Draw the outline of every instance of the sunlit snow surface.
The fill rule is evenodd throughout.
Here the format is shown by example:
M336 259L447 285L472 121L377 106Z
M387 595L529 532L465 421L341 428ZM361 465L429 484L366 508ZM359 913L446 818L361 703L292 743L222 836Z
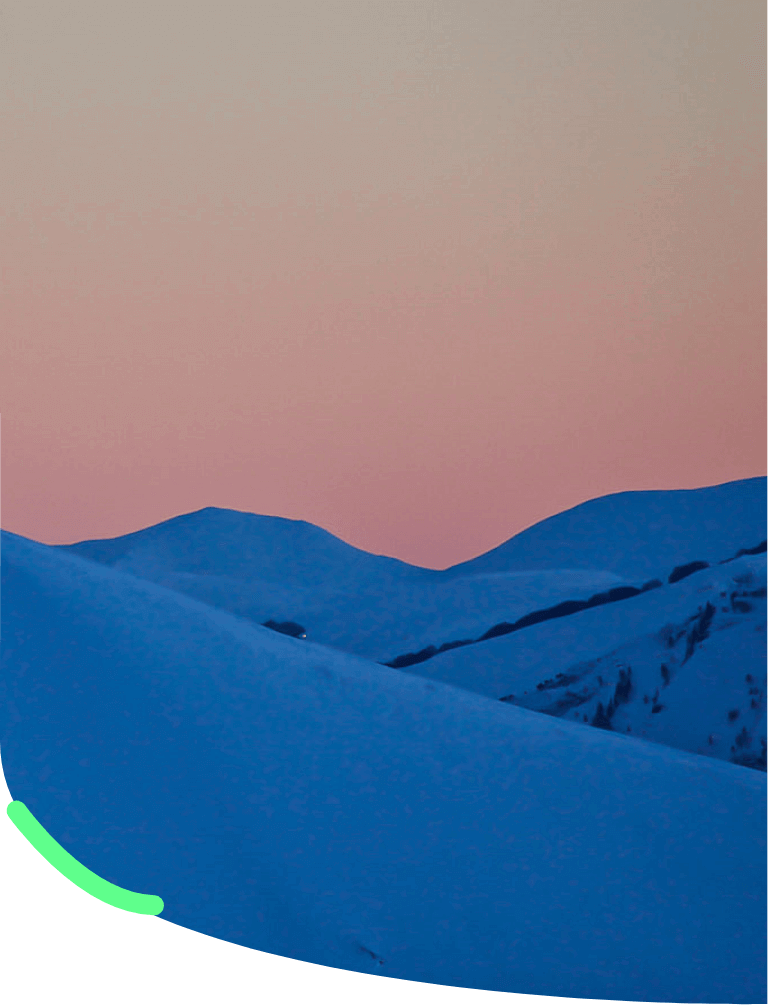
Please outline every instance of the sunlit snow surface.
M595 679L631 664L639 694L659 672L660 648L715 595L723 608L722 577L752 576L740 586L759 590L765 559L750 556L637 597L441 655L404 673L308 640L294 639L140 577L137 567L120 570L6 533L2 537L2 653L0 742L8 788L78 860L120 887L162 896L165 920L264 951L331 966L426 982L546 995L649 1001L750 1003L765 1000L765 776L761 771L673 748L662 730L681 731L687 700L696 744L708 729L712 702L685 687L686 673L716 679L711 688L740 709L735 736L751 710L744 665L734 669L747 624L764 641L764 609L717 611L686 661L683 635L669 648L668 710L633 719L654 743L618 731L633 703L616 706L613 731L498 701L507 694L497 659L498 684L482 693L424 676L441 663L539 637L544 651L561 653L557 666L534 666L534 643L527 650L532 691L545 678L577 665ZM357 552L330 536L329 551L290 578L291 534L283 535L283 565L269 559L267 523L262 538L263 581L279 580L288 597L304 575L329 597L335 576L346 596L357 583L441 581L441 575ZM181 568L155 552L153 575L240 576L237 543L223 539L189 551L207 567ZM711 556L700 549L680 560L718 560L759 541L764 518L755 503L752 523ZM626 571L606 562L584 584L593 593L600 576L632 582ZM570 652L551 644L552 632L571 628ZM453 631L460 602L448 618L430 628ZM266 616L301 620L297 611L279 608ZM571 598L574 580L546 597Z

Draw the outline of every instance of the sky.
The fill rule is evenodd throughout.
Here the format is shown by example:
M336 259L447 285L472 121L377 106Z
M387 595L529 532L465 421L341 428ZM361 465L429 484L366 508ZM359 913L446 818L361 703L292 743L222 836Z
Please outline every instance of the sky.
M692 488L765 474L765 123L765 4L756 0L601 0L399 0L165 1L11 0L0 15L0 109L4 140L0 202L2 527L49 544L123 534L208 505L311 521L363 549L436 569L469 559L546 517L599 495L626 490Z
M14 834L16 901L46 946L63 938L54 921L76 918L78 947L107 932L111 945L154 944L167 965L169 939L181 959L220 951L221 942L259 952L257 967L296 960L327 968L449 987L595 1001L720 1003L767 1001L765 553L733 559L734 514L743 510L763 533L765 481L731 493L703 492L687 523L670 506L639 540L629 519L637 499L618 499L602 549L626 562L645 559L664 580L647 592L435 655L405 672L371 661L385 649L470 630L474 639L490 620L607 586L612 576L562 571L448 577L400 565L382 592L386 560L334 547L340 560L308 610L297 569L309 563L317 580L328 570L322 549L303 551L307 527L240 517L246 532L232 535L233 518L211 510L147 534L110 569L119 547L109 544L95 560L2 532L0 724L3 775L10 794L76 862L123 890L161 898L148 925L65 883ZM666 533L675 525L720 556L718 563L671 584L659 558ZM290 638L254 622L279 585L285 587L286 612L306 614L307 639ZM233 540L254 553L276 537L283 546L267 570L252 564L249 579L225 579L237 557ZM235 593L211 603L211 589L252 590L250 619L240 615ZM748 749L764 758L761 770L737 761ZM38 876L45 896L27 895ZM309 540L326 541L316 527Z

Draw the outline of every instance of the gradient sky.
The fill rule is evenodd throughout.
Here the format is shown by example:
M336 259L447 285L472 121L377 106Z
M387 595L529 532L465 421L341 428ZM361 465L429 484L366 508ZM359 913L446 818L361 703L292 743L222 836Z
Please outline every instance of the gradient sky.
M367 550L436 568L482 553L538 520L598 495L632 489L697 487L765 473L765 127L765 5L763 0L313 0L161 0L10 0L0 13L0 119L2 123L0 405L2 416L2 527L50 544L118 535L209 505L308 520Z

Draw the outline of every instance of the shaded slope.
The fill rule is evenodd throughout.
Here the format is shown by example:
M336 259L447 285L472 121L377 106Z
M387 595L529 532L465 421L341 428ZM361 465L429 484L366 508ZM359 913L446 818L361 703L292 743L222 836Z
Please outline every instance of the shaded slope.
M568 602L584 603L593 594L666 576L679 563L720 560L765 537L765 479L758 478L692 491L623 493L595 500L536 525L485 555L440 573L358 550L318 527L306 523L209 507L114 540L84 542L59 548L192 596L258 624L292 621L304 626L309 639L380 662L408 664L404 656L459 641L476 639L489 629Z
M616 576L592 571L560 570L556 572L510 574L468 577L447 582L401 576L357 581L354 588L340 587L331 579L317 586L288 586L256 580L240 581L229 578L169 574L146 575L161 584L259 624L269 621L292 620L305 627L308 639L360 656L383 661L407 646L466 633L478 634L501 616L529 613L531 604L557 601L576 592L588 597L594 590L614 587Z
M629 582L640 582L667 574L675 566L696 559L713 563L766 538L766 477L760 477L691 490L623 492L594 499L538 523L484 554L445 571L452 576L526 569L588 568L609 570Z
M664 624L660 630L631 641L599 658L568 667L559 680L550 678L520 700L523 706L559 716L566 716L668 745L766 770L766 570L765 561L740 562L729 578L716 574L701 577L692 600L696 601L696 610L687 617Z
M147 578L167 573L221 576L236 580L257 579L286 586L317 586L329 580L337 584L379 578L385 581L390 575L429 575L432 571L383 556L376 556L348 544L321 528L307 522L213 507L208 507L117 538L54 546L59 550Z
M303 626L309 639L364 657L383 660L411 645L427 644L433 637L468 632L478 634L499 617L529 613L531 604L557 602L574 592L585 595L620 583L614 574L591 570L521 573L444 580L441 573L357 550L312 524L211 508L186 515L121 538L56 547L61 551L103 564L180 592L257 623L293 621Z
M766 735L765 688L766 632L766 557L754 555L699 571L681 581L616 604L595 608L436 656L412 670L428 679L439 680L532 709L620 731L705 755L761 766Z
M662 585L658 580L650 581L643 589L629 586L619 586L592 596L584 600L565 600L551 607L529 612L513 622L502 622L493 626L477 638L448 641L437 646L433 644L417 652L400 655L383 664L395 668L403 668L427 661L444 651L475 644L515 632L536 624L569 616L580 611L632 598L639 595L646 590L656 588Z
M753 1002L764 997L764 784L757 773L514 708L257 628L169 591L7 534L3 536L3 614L0 741L9 789L73 855L113 883L164 897L168 920L273 953L406 979L525 993L652 1001Z
M660 579L653 579L639 587L624 585L610 588L585 599L560 601L555 606L529 611L513 622L506 621L495 624L478 637L444 642L437 645L433 643L419 651L402 654L382 663L393 668L404 668L424 662L445 651L482 642L518 631L548 621L570 616L583 610L631 599L651 589L656 589L664 585ZM709 567L710 563L703 561L694 561L675 567L666 579L669 584L675 584L692 575ZM739 549L736 555L720 561L718 565L728 564L742 556L765 554L767 541L763 541L757 546ZM460 585L466 582L473 582L480 577L461 578L457 581Z

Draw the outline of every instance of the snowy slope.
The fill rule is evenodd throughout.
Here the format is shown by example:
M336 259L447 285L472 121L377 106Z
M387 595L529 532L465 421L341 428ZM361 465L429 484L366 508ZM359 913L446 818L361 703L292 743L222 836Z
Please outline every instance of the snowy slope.
M171 591L9 534L2 534L3 608L0 741L8 786L72 854L113 883L164 897L166 920L265 951L333 966L432 983L551 995L649 1001L750 1003L765 998L765 776L755 771L546 716L270 632Z
M622 581L648 579L696 556L714 562L766 538L766 477L759 477L691 490L621 492L594 499L535 524L494 549L442 572L450 575L566 568L612 570ZM441 573L362 551L308 522L208 507L114 539L87 541L55 547L142 576L152 567L167 571L221 575L247 579L259 577L272 582L287 583L387 579L384 570L441 580Z
M675 565L699 558L717 562L765 539L765 479L758 478L695 491L624 493L599 499L538 524L495 550L445 572L424 569L356 549L321 529L305 522L208 508L114 540L82 542L60 548L192 596L257 623L292 620L302 625L312 640L381 662L442 643L478 638L499 621L509 621L568 600L582 600L621 584L640 586L654 575L665 579Z
M582 560L589 535L600 545L592 554L625 564L644 556L665 582L675 562L691 562L694 545L716 563L744 548L747 537L765 534L765 480L759 478L696 491L625 493L598 499L538 525L485 556L442 573L367 554L306 523L209 508L112 541L87 542L62 549L104 562L256 622L291 620L300 624L314 641L383 663L431 647L477 640L494 624L510 622L565 601L581 600L626 582L612 573L586 569L483 573L470 570L518 550L539 549L544 565L554 547L569 549L567 557ZM621 686L615 674L571 669L571 655L558 644L564 632L543 630L530 637L537 650L538 681L517 664L512 675L506 646L445 652L437 665L413 671L495 697L508 697L517 704L602 725L611 700L610 688ZM624 705L612 726L700 753L760 763L765 729L755 694L750 695L749 710L722 729L720 723L737 701L727 666L712 669L717 685L673 688L681 699L676 711L651 699L658 688L648 680L649 709ZM665 592L649 605L620 609L592 619L597 639L583 665L621 657L605 655L624 646L636 631L659 631L654 621L669 603L679 604L679 590ZM764 639L742 625L737 631L749 666L741 675L763 679ZM636 614L648 609L652 621L638 630ZM707 642L707 660L717 661L715 640ZM696 536L707 535L721 550L706 546ZM732 648L735 634L716 637ZM567 688L574 675L581 682L577 691ZM694 714L687 702L708 707ZM697 608L678 618L698 618ZM677 542L688 542L689 552L679 551ZM564 631L581 631L582 620ZM658 675L663 658L648 673Z
M766 736L766 558L762 554L711 567L681 581L618 603L585 611L460 649L445 652L408 670L432 680L438 680L553 715L606 726L605 712L610 720L610 728L697 753L748 763L763 760Z
M608 570L630 582L639 582L663 575L677 565L697 559L713 563L729 557L742 548L751 547L766 539L766 477L759 477L691 490L621 492L594 499L538 523L484 554L446 570L451 576L532 569L583 568Z
M478 636L499 620L573 597L584 598L623 582L615 575L595 570L568 570L479 576L445 580L441 573L363 552L307 523L208 508L118 539L59 546L59 550L97 561L186 594L262 625L268 620L299 622L312 640L383 662L411 648L419 649L439 640Z
M371 554L350 545L321 528L306 522L212 507L208 507L117 538L87 541L57 548L144 577L152 577L159 572L221 576L236 580L256 579L288 586L321 586L330 581L338 587L404 576L429 577L434 571L407 564L396 559Z
M504 617L525 615L533 608L545 607L571 597L585 598L621 583L613 574L587 570L551 572L518 573L468 577L446 582L407 577L359 581L353 589L340 589L332 579L316 586L273 584L256 579L245 582L224 577L198 576L182 573L146 575L148 579L258 623L288 619L301 623L311 640L383 663L407 650L421 648L447 639L476 638Z

